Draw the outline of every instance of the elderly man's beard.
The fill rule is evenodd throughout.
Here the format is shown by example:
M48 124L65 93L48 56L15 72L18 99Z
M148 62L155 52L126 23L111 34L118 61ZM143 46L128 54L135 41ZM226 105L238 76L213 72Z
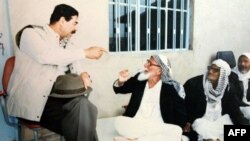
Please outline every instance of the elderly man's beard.
M241 73L244 74L248 73L248 71L246 70L241 70Z
M245 74L249 72L249 71L246 67L242 66L238 66L238 70L243 74Z
M148 80L152 74L153 73L151 73L147 71L144 71L140 72L140 73L137 79L140 81Z

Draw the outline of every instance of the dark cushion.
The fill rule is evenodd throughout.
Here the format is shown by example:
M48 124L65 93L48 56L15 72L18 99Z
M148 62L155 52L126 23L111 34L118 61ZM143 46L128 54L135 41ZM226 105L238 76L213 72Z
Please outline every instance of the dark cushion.
M227 62L231 68L234 68L236 65L235 56L234 58L234 53L231 51L218 51L216 55L216 59L221 59Z

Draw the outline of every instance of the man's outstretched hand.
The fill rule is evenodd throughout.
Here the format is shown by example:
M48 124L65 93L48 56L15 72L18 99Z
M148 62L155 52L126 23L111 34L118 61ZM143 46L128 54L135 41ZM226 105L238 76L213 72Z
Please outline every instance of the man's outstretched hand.
M85 54L86 58L91 59L99 59L103 54L104 53L108 53L108 52L105 48L96 46L91 46L93 47L90 47L84 50L85 52Z

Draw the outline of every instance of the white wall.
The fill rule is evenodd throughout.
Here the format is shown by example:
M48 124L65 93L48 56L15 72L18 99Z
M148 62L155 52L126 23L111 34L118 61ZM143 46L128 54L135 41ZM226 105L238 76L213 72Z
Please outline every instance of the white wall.
M250 23L250 8L250 0L191 0L194 4L193 14L192 31L192 50L183 52L164 52L171 60L175 78L183 84L190 77L203 73L211 59L218 50L230 50L234 51L236 58L243 52L249 51ZM80 11L80 19L79 30L77 34L78 42L84 47L95 45L99 45L108 48L108 0L55 0L10 0L10 6L12 33L14 34L25 25L30 24L43 24L48 23L50 15L55 5L62 2L70 4ZM99 117L110 116L120 114L122 111L121 105L126 104L130 96L125 96L115 95L112 89L113 82L117 77L118 73L121 69L126 68L130 70L132 75L138 68L143 68L143 63L152 53L116 54L110 53L105 55L99 61L88 60L84 61L86 68L86 70L90 72L93 83L93 91L90 97L91 101L96 104L99 110Z
M199 61L203 58L210 56L214 53L219 50L233 50L237 59L241 52L249 51L249 47L250 39L249 41L250 29L249 25L250 21L250 17L249 13L250 1L246 0L239 0L241 1L233 0L195 0L194 9L194 28L193 33L194 31L193 46L195 55L193 59Z

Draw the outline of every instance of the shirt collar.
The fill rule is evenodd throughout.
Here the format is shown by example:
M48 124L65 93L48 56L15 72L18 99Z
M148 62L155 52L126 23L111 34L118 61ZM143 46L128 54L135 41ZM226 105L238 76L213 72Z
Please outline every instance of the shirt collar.
M60 38L60 35L53 30L50 26L46 24L45 27L45 29L48 33L49 34L52 36L53 36L58 39Z
M150 88L151 90L156 89L161 89L162 84L162 80L159 80L155 85L154 87ZM147 81L146 86L146 88L149 89L149 86Z

